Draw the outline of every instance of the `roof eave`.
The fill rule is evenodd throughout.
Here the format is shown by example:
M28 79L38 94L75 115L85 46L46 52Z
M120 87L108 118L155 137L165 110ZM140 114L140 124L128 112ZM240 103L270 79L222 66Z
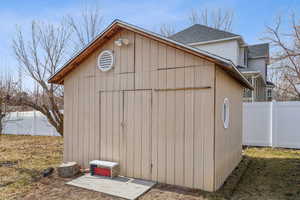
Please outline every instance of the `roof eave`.
M231 67L233 72L238 75L239 78L241 78L241 82L243 86L249 89L254 90L254 87L253 87L242 73L242 72L239 71L233 62L232 61Z
M266 86L267 84L267 83L264 78L260 71L245 71L241 73L243 74L252 75L256 75L255 79L256 77L260 77L263 81Z
M116 19L108 26L96 37L86 45L79 51L72 56L60 69L48 78L48 83L57 83L52 79L58 74L68 65L77 57L81 54L94 43L106 33L112 27L116 24L117 24L119 20L117 19ZM60 84L64 81L60 81L59 84Z

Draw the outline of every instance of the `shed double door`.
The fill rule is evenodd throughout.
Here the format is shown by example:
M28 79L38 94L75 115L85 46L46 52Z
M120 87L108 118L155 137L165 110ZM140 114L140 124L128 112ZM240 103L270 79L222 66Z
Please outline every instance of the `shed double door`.
M108 91L100 92L100 153L101 159L119 162L121 169L121 175L138 178L151 179L151 122L152 92L149 90L139 90L137 91Z

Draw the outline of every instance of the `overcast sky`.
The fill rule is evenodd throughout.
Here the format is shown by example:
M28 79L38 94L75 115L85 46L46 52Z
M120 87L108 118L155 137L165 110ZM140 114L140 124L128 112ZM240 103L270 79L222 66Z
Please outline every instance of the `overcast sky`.
M155 31L158 30L161 24L174 24L179 30L189 26L188 15L192 9L198 9L209 8L207 9L221 8L232 9L235 13L233 27L233 32L242 35L245 40L248 44L259 43L265 29L265 25L271 25L277 15L286 15L292 11L300 13L300 0L163 0L153 1L149 0L145 1L139 0L85 0L18 0L1 0L0 9L0 63L1 71L16 71L17 67L17 62L15 61L11 47L11 41L15 33L16 25L20 25L23 28L29 27L31 20L40 20L52 23L57 23L65 14L77 15L80 9L86 4L99 4L100 11L104 18L103 28L117 18L138 26Z

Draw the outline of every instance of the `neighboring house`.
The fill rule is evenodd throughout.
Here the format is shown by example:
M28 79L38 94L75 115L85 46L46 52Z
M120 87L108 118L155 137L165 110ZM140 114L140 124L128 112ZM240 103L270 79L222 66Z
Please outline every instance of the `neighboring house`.
M98 159L120 162L121 175L211 191L217 191L241 160L242 146L242 116L243 88L253 88L247 80L230 61L199 49L191 47L127 23L116 20L89 44L69 61L49 79L49 83L64 84L64 162L75 161L87 168L90 160Z
M169 38L182 43L209 52L227 59L231 60L246 77L253 86L255 90L244 89L244 101L268 101L272 100L272 89L274 86L271 82L267 81L267 66L269 63L269 47L268 43L252 45L246 44L242 37L242 36L232 33L220 30L202 25L196 24L173 35Z

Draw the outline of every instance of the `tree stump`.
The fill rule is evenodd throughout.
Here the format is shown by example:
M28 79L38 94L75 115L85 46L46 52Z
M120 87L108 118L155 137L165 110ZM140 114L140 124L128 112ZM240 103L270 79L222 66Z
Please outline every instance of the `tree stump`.
M58 173L59 176L63 178L69 178L74 176L79 173L80 169L79 165L75 162L67 162L69 163L64 163L60 165L57 169Z

